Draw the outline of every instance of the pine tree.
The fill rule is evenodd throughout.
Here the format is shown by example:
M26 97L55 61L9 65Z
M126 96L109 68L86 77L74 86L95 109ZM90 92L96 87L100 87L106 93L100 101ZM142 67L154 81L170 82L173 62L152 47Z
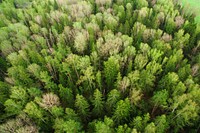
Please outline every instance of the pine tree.
M162 116L157 116L155 120L156 132L161 133L165 132L167 129L169 125L168 121L167 123L167 119L166 115L160 115Z
M128 98L124 100L119 100L121 101L117 102L117 105L113 115L113 118L115 122L120 123L124 121L127 121L129 116L130 116L130 108L131 108L129 99Z
M89 105L85 98L81 95L78 94L76 97L75 104L76 109L77 107L78 114L82 117L84 121L88 119L89 115Z
M65 104L65 106L72 107L74 103L74 98L73 94L72 89L66 87L66 88L61 85L63 84L60 84L59 87L59 95L61 99L63 104Z
M142 131L140 132L144 131L145 127L147 126L147 122L149 122L150 118L150 117L149 113L145 114L143 117L139 116L135 117L132 122L131 125L133 125L136 130L137 128L137 131Z
M119 101L121 96L120 97L120 92L118 90L114 89L112 90L108 93L108 95L106 103L108 110L108 112L112 112L112 110L116 107L116 103Z
M107 87L109 90L112 89L113 86L112 85L113 81L114 82L119 71L119 65L118 61L115 57L111 56L105 63L104 61L104 72L106 80L107 86Z
M104 105L103 96L99 90L97 89L94 91L93 98L92 102L94 107L92 113L93 111L93 114L97 116L101 116L103 114L104 110Z
M80 118L76 112L72 109L70 108L66 108L65 111L66 114L65 119L67 120L71 120L69 119L73 120L78 121L80 122Z
M122 133L126 132L127 133L131 133L131 129L127 126L129 125L124 124L126 125L122 125L118 126L118 128L116 130L117 133Z
M95 123L95 132L100 133L102 132L111 133L113 132L113 129L112 128L114 124L113 120L108 117L106 117L105 116L104 121L105 122L99 121Z
M146 126L146 127L144 132L147 133L155 133L156 132L156 128L153 122L149 124Z
M167 108L167 104L168 106L167 101L169 97L168 91L166 90L162 90L160 91L155 92L155 93L152 98L152 103L153 101L154 106L151 113L153 114L155 111L157 107L166 108Z

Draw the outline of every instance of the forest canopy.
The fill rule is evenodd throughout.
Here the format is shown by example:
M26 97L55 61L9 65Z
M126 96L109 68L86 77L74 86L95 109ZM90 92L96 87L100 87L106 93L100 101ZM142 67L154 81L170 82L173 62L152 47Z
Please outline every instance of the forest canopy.
M71 133L147 133L184 132L195 133L200 130L200 27L195 21L195 14L182 6L178 0L0 0L0 121L0 133L36 133L40 132Z

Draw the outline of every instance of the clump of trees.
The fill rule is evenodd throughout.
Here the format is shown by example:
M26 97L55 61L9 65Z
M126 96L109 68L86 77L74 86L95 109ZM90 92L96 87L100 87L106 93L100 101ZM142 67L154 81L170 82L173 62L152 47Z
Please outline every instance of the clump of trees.
M0 132L15 132L19 133L24 132L30 133L43 132L71 133L80 132L113 133L137 133L141 132L150 133L179 132L184 131L193 133L199 131L200 111L200 28L195 22L193 13L188 12L177 2L170 0L47 0L43 1L39 0L21 1L23 0L3 0L0 6L0 82Z

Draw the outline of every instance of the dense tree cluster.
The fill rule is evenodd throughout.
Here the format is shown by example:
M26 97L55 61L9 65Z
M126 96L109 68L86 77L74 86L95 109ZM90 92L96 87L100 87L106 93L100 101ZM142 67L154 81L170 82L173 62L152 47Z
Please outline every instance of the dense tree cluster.
M180 132L184 130L191 133L199 131L200 113L200 28L194 21L194 16L191 12L187 12L177 1L169 0L28 0L3 0L0 6L0 119L0 132L5 133L20 133L53 132L60 133L64 132L69 133L87 132L106 133L151 133Z

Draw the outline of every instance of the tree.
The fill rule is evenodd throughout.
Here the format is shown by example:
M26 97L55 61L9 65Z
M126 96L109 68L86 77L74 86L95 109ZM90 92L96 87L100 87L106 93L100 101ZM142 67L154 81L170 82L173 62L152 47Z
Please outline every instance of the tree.
M168 124L166 115L160 115L162 116L157 116L154 123L155 123L156 128L156 132L158 133L162 133L166 131L169 126L169 122Z
M118 90L114 89L110 91L108 95L106 103L108 111L108 112L112 112L112 110L116 107L116 103L120 100L120 92Z
M59 95L62 101L63 104L64 102L65 106L71 107L74 103L74 99L72 89L66 87L66 88L61 85L63 84L59 84Z
M78 81L77 82L78 85L83 84L84 88L87 90L93 91L95 77L93 71L93 67L90 66L88 67L84 70L82 70L82 73L85 75L81 75Z
M121 101L117 102L117 105L113 115L113 118L115 122L120 123L124 121L127 121L129 116L130 116L130 109L131 107L130 102L128 98L124 99L126 100L119 100Z
M75 102L75 107L77 108L78 114L82 117L84 121L88 119L89 115L89 106L90 106L85 98L81 95L77 94Z
M94 107L92 111L94 114L95 115L97 116L101 116L103 114L104 110L104 105L103 96L99 90L97 89L94 91L93 98L92 102Z
M142 90L137 90L136 88L132 88L130 91L130 99L129 97L131 104L138 105L139 101L142 99L142 95L143 95L141 91Z
M131 133L131 129L129 128L127 124L123 125L118 126L118 128L116 130L117 133L122 133L126 132L127 133Z
M149 113L145 114L143 117L139 116L135 117L132 122L131 125L136 129L138 130L136 131L142 131L140 132L144 131L145 127L147 126L147 122L149 122L150 118L150 117Z
M113 128L112 128L114 124L113 120L108 117L105 117L104 120L104 122L100 121L97 121L95 124L95 132L98 133L104 132L108 133L112 133L113 132Z
M54 128L56 133L63 132L70 132L68 133L76 132L80 132L82 129L81 124L79 122L69 119L71 120L65 121L61 119L56 119L55 122Z
M168 17L166 21L166 26L165 24L166 30L166 32L170 34L175 30L176 24L172 18L170 17Z
M39 103L41 107L48 110L49 109L55 106L59 106L60 105L60 101L58 96L56 94L50 93L46 93L48 94L44 94L42 97L42 99L41 103Z
M144 132L147 133L155 133L156 132L156 128L153 122L149 124L146 126L146 127Z
M111 31L115 31L115 30L118 25L118 17L116 17L110 14L106 13L104 13L103 16L103 21L105 25L105 28L111 30Z
M166 108L167 106L167 101L169 97L168 91L166 90L163 90L155 92L152 98L152 101L154 105L154 107L152 111L152 114L154 112L157 107L159 107Z
M174 85L175 86L179 81L179 78L177 74L173 72L171 73L169 73L162 78L159 83L159 88L161 89L165 88L166 90L171 91L171 87L172 89Z
M82 32L78 32L76 36L75 35L74 46L77 51L78 52L82 54L83 54L86 48L87 48L87 44L88 36L89 36L87 32L88 31L84 31Z
M0 107L1 111L0 112L0 117L3 113L3 111L5 107L4 106L4 102L9 99L9 89L10 89L9 85L1 81L0 82Z
M5 110L5 111L9 117L10 116L15 115L20 113L23 108L23 107L20 103L16 102L12 99L9 99L4 102Z
M198 113L197 113L199 109L199 107L197 107L197 103L191 100L187 100L188 96L186 94L182 94L184 95L179 96L176 98L177 100L175 100L173 105L170 107L173 109L172 112L175 112L171 120L172 124L177 126L175 130L178 130L187 124L190 125L191 123L191 121L196 120L198 116ZM180 101L177 101L178 99Z
M41 71L40 74L40 80L44 83L45 83L44 89L45 87L45 89L54 91L57 87L57 86L53 81L52 83L52 78L48 73L47 71Z
M105 63L104 61L104 72L106 80L108 90L112 89L113 86L112 85L113 81L114 82L119 71L119 63L117 59L115 57L111 56Z
M140 70L143 69L148 62L148 57L146 55L138 54L137 54L134 61L134 65L136 70Z
M66 108L65 111L66 116L65 117L66 120L71 120L69 119L73 120L81 122L80 121L80 117L78 115L74 110L70 108Z
M153 74L146 70L142 70L140 74L139 85L142 90L146 92L151 92L153 89L155 78L155 76Z
M27 103L27 105L25 107L24 112L28 114L29 117L30 115L30 117L35 119L39 119L40 121L43 120L43 110L40 108L39 108L37 104L31 101L32 102Z
M15 118L11 118L13 119L8 120L3 124L0 125L0 131L3 132L10 132L8 133L15 132L33 132L38 133L39 131L38 127L36 126L34 122L30 121L32 120L30 119L25 115L19 114L21 115L19 115Z
M13 80L16 85L27 86L29 87L33 82L33 79L30 78L30 75L24 67L19 65L20 66L14 66L9 68L8 70L8 74L11 78L12 77ZM17 70L19 71L16 71Z
M11 89L11 93L10 98L18 102L22 105L25 105L28 100L28 95L26 91L27 90L21 87L14 87L12 88Z

